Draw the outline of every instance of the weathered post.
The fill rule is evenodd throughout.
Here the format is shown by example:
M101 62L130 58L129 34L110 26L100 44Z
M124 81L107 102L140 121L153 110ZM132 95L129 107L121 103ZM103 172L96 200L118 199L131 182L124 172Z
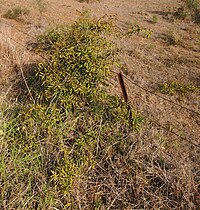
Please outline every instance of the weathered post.
M117 73L119 81L123 96L124 99L127 104L128 115L129 117L130 123L132 126L132 113L128 98L128 96L125 85L123 78L123 76L121 72L120 72L118 73Z

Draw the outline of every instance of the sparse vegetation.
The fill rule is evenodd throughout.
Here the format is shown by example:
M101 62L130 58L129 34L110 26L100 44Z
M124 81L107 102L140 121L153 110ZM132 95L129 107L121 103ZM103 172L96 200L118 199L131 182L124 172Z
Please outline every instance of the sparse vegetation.
M166 36L165 37L167 42L171 45L177 45L182 43L182 38L180 34L172 30L169 30L166 34Z
M35 5L38 11L39 11L40 17L40 19L43 14L44 13L45 13L47 9L47 5L48 5L46 1L47 0L35 0Z
M144 37L149 38L150 38L153 32L152 31L152 30L144 28L145 27L140 26L137 24L128 29L127 35L130 36L134 34L142 34Z
M193 21L197 23L199 23L200 21L200 5L198 0L183 0L182 2L181 0L181 5L174 14L175 18L184 20L184 19L188 18Z
M158 22L158 18L155 14L152 19L152 23L156 24Z
M96 1L99 2L101 0L79 0L77 1L84 3L82 2L91 3Z
M197 0L185 0L183 1L185 5L189 10L194 11L198 9L200 5L199 6L199 1Z
M193 92L199 89L200 88L191 84L185 84L178 82L172 81L168 81L170 82L167 82L160 86L160 90L163 94L174 95L178 95L180 100L182 100L191 92Z
M13 8L7 11L3 16L4 17L10 19L14 19L19 21L20 19L21 21L24 15L28 15L30 11L28 9L19 7L14 7L16 8Z

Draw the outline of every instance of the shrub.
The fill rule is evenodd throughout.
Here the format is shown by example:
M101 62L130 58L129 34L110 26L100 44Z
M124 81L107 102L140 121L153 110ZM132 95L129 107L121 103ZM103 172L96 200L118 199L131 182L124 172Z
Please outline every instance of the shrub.
M27 9L19 7L15 7L15 8L9 10L2 16L9 19L21 20L21 18L25 15L29 14L30 11Z
M113 43L105 38L104 33L110 29L111 22L102 19L96 20L92 20L88 17L84 16L78 21L69 27L65 27L55 30L51 30L46 34L39 37L39 44L37 50L45 54L50 60L50 62L42 63L39 66L37 75L42 84L43 92L38 96L49 102L53 100L65 108L74 108L79 103L87 103L92 101L100 96L103 84L110 74L110 70L115 62L114 57L117 51L115 48Z
M12 185L18 186L21 184L27 186L27 192L29 196L27 204L36 208L43 208L47 209L54 201L55 196L70 196L70 192L75 188L75 181L79 180L83 174L86 175L95 165L97 161L105 155L105 146L113 145L120 139L132 140L127 137L129 133L139 128L143 118L138 116L133 111L132 126L130 126L130 120L127 109L127 105L121 101L118 97L110 95L105 91L105 82L115 61L116 50L113 43L106 39L105 32L110 30L111 24L110 19L91 19L87 16L83 16L72 25L51 30L38 38L37 50L47 58L39 65L35 75L30 80L32 83L32 90L35 91L35 97L40 97L35 104L28 103L8 110L3 114L10 117L1 133L7 133L7 139L8 149L3 156L4 161L13 163L13 157L20 163L13 168L5 169L4 175L7 176L8 170L13 171L19 171L20 175L16 177L14 173L6 179L6 186L1 194L2 200L11 199L14 193L20 194L20 187L13 192ZM26 198L15 202L14 206L20 207L24 206L23 202ZM50 201L43 199L42 193L48 191ZM41 180L44 191L37 187L33 189L31 186L36 186ZM41 88L34 89L33 85L34 81L43 86ZM71 198L70 198L63 201L67 207ZM10 155L12 150L17 151L15 156ZM12 208L12 203L9 203L9 208ZM8 191L11 196L7 196ZM126 143L122 141L121 144Z
M200 7L199 7L200 5L198 0L183 0L181 3L181 5L174 14L175 18L184 20L185 19L188 17L193 21L197 23L199 23L200 21Z

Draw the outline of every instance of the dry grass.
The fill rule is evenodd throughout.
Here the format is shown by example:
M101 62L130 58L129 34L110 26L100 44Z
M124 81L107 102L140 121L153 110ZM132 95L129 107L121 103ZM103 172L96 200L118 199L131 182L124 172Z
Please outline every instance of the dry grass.
M194 164L189 157L189 152L180 145L177 140L171 137L171 140L163 136L159 130L153 126L147 125L144 132L140 132L138 135L133 135L132 143L126 148L126 152L115 154L117 142L112 147L108 147L104 157L90 173L89 177L85 177L82 182L78 182L75 188L77 207L74 208L85 209L113 209L185 209L183 208L194 209L198 206L198 186L195 181L198 170L194 171L192 170L198 166L198 162ZM198 156L198 152L193 147L195 156Z
M9 83L9 78L13 72L13 69L12 69L15 64L15 61L18 50L15 44L13 44L9 37L11 37L11 31L7 28L2 26L1 28L1 32L3 33L0 34L1 38L0 49L0 54L2 63L1 64L1 69L0 73L1 77L1 85L5 85Z

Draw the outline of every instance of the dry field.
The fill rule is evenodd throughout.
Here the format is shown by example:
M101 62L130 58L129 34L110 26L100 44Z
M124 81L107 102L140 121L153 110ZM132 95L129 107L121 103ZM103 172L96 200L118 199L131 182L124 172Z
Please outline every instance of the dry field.
M120 48L119 58L122 64L122 71L130 81L124 80L131 103L146 120L141 130L131 134L132 142L126 154L118 154L113 158L108 146L105 155L105 161L102 160L84 176L73 183L70 196L61 193L52 183L48 184L48 178L39 175L38 180L34 180L36 187L32 186L32 191L27 189L30 185L20 180L20 174L15 176L18 172L11 167L12 158L7 162L0 155L0 209L128 209L200 209L200 189L200 87L200 14L194 17L187 10L186 14L179 9L185 1L171 0L93 0L89 1L67 0L17 0L0 0L0 105L4 108L12 107L15 103L20 104L22 100L29 96L22 96L25 88L30 95L30 90L27 82L29 75L43 59L28 49L36 43L35 37L50 28L54 28L61 25L70 24L77 20L83 10L89 9L92 16L99 18L106 15L115 17L117 26L123 33L130 32L128 36L119 35L119 30L107 38L111 40ZM109 92L122 98L117 76L113 74L110 80ZM0 128L0 152L5 153L9 148L6 143L6 138ZM17 177L15 183L18 189L13 191L6 176ZM0 116L0 124L4 124L3 110ZM131 30L137 28L142 29L137 33ZM180 14L187 17L177 18ZM6 186L11 189L7 193ZM164 97L173 103L166 100L158 96ZM139 170L136 174L133 170ZM6 175L2 176L4 170Z

